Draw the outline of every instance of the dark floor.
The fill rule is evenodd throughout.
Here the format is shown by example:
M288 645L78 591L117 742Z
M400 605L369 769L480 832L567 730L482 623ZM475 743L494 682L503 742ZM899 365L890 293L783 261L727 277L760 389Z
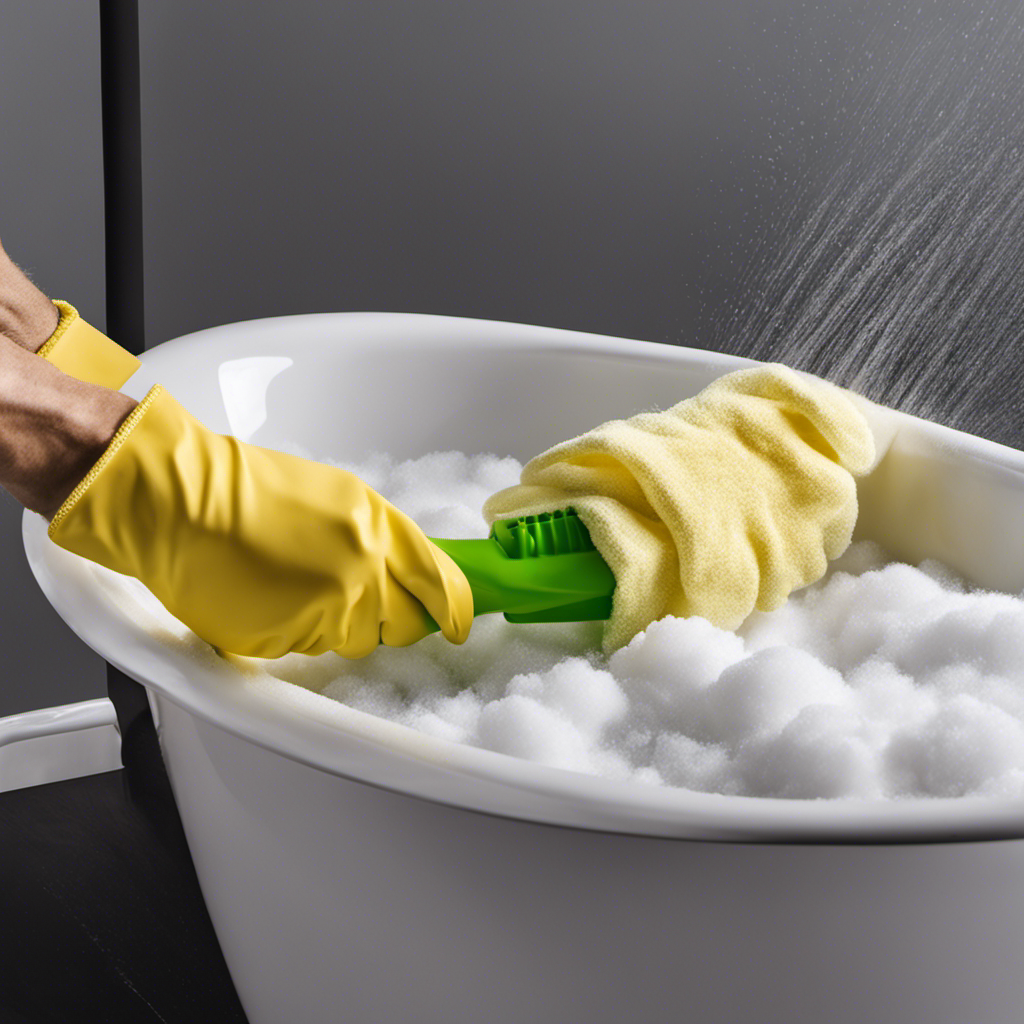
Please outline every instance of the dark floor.
M110 691L118 711L125 769L0 794L0 997L0 1024L149 1024L245 1023L245 1018L207 914L140 687L114 672Z

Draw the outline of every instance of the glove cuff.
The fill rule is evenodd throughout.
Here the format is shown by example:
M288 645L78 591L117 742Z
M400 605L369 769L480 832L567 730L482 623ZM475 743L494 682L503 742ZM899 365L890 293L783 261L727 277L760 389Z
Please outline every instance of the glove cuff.
M56 542L56 533L61 525L95 480L121 447L149 409L160 395L166 392L160 384L153 387L131 412L118 428L104 452L93 466L55 513L48 528L48 537Z
M141 365L138 359L84 320L72 305L62 300L52 300L60 313L58 325L53 334L36 353L68 375L84 382L118 390Z

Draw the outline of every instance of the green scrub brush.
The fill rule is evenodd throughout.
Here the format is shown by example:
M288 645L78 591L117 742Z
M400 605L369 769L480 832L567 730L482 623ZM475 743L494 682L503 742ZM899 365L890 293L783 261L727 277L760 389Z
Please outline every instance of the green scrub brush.
M461 540L428 538L454 560L469 580L474 600L474 616L501 611L510 623L534 623L602 620L610 617L616 578L596 548L574 509L568 509L494 522L488 538Z

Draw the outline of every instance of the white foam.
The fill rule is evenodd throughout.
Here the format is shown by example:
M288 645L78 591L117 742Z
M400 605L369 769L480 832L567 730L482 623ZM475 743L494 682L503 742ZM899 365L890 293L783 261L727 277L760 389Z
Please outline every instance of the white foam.
M941 563L893 564L876 544L861 541L833 563L827 576L772 613L754 613L735 634L700 619L662 618L608 659L600 654L601 623L513 625L494 615L475 619L468 643L458 648L436 634L408 648L380 648L365 659L350 663L331 653L313 659L298 655L258 664L260 670L438 738L485 748L560 768L710 792L795 798L886 798L979 795L1024 796L1024 601L1011 595L976 592ZM521 466L514 459L446 452L400 463L379 453L360 464L344 464L418 521L428 535L458 538L487 535L480 508L488 495L518 482Z

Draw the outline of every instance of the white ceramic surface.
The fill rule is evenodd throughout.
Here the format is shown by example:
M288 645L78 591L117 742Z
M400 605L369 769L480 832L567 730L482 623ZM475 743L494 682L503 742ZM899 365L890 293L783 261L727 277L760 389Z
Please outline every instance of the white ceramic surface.
M150 689L162 745L203 890L240 995L252 1021L489 1021L667 1021L685 1006L687 1021L1007 1021L1024 1005L1016 953L1024 936L1024 842L981 842L1024 837L1024 802L992 799L809 802L726 797L602 780L439 741L287 685L256 687L204 645L167 642L139 588L48 543L42 519L26 513L23 538L34 573L57 611L92 648ZM375 448L403 458L448 448L528 457L609 417L672 404L747 361L700 351L503 323L398 314L319 314L226 325L157 346L125 389L138 397L157 379L207 425L269 447L294 441L316 456L357 457ZM900 415L899 430L886 458L862 487L858 536L871 536L902 558L938 557L984 586L1020 591L1024 580L1024 454Z

